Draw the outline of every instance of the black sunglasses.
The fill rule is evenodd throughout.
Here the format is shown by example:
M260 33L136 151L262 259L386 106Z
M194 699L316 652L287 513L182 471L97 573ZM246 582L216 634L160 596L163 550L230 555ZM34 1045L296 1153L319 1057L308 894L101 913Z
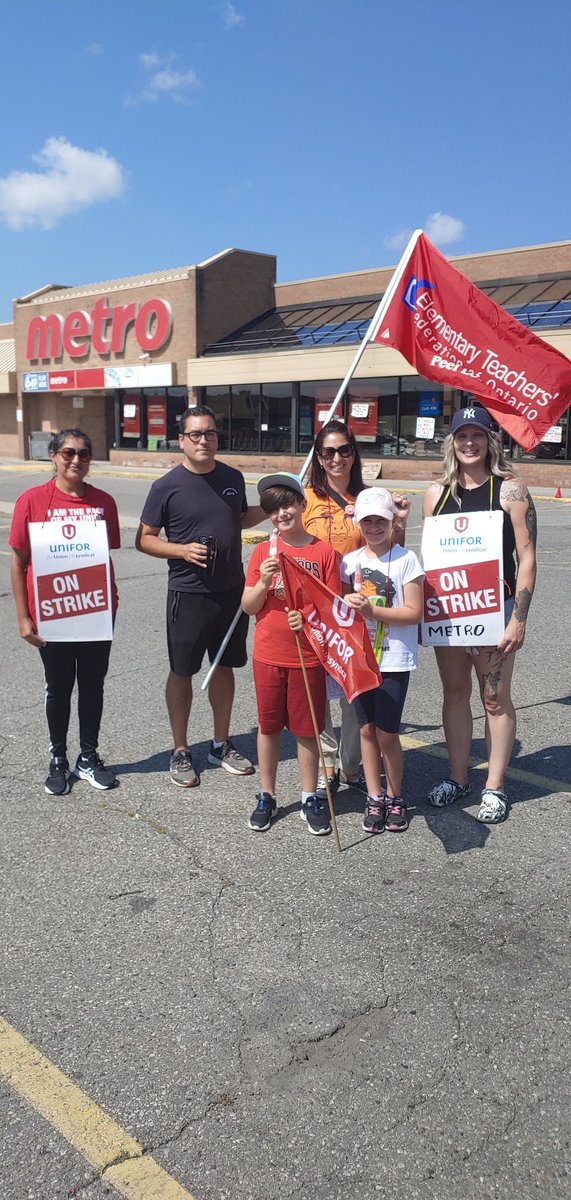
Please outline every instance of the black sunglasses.
M347 459L354 454L353 448L349 443L345 443L337 447L331 447L325 448L318 452L320 457L325 461L332 461L337 453L342 459Z

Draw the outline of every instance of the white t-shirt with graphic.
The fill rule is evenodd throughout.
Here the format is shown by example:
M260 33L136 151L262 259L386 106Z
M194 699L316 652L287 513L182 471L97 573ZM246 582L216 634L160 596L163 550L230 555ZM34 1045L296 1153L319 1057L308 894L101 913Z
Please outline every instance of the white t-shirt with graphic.
M404 588L406 584L423 577L424 573L417 557L412 551L399 546L393 546L390 552L380 557L372 556L366 547L351 552L343 557L341 567L342 583L352 585L357 562L361 568L361 594L369 599L377 596L385 598L389 607L401 607L404 603ZM385 624L380 663L380 671L411 671L416 669L418 652L418 625L389 625ZM375 620L366 621L373 647L380 628Z

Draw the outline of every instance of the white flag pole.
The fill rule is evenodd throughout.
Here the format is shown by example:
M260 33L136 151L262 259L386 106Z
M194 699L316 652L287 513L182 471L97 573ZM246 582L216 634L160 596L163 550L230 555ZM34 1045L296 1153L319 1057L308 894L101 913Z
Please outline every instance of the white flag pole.
M367 346L378 330L392 299L418 239L422 233L422 229L417 229L413 233L393 274L386 291L372 319L366 334L357 351L334 399L324 424L330 421L345 392L359 362ZM236 627L243 610L239 607L201 686L202 691L206 690L213 674ZM302 482L308 470L313 454L313 447L307 457L300 474Z
M423 233L422 229L417 229L413 233L397 266L394 271L386 291L379 304L372 318L366 334L363 340L360 344L334 399L331 407L323 423L324 424L331 420L346 390L360 360L367 346L377 332L392 299L419 237ZM299 474L302 482L307 474L313 455L312 447Z

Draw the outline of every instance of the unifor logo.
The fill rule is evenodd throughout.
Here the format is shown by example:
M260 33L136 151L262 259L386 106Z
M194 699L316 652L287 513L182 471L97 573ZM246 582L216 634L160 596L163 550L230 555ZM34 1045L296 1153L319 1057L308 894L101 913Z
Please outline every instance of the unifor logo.
M454 521L454 527L457 532L461 533L465 532L469 524L469 519L465 516L459 516Z
M339 627L349 627L354 623L355 617L355 610L350 607L339 597L335 597L333 602L332 609L333 616Z
M75 525L70 523L62 525L62 533L65 538L70 541L74 539L76 533L76 529Z
M416 308L417 293L420 288L425 287L433 290L436 285L425 279L419 279L413 274L407 284L402 300L409 309L414 312Z

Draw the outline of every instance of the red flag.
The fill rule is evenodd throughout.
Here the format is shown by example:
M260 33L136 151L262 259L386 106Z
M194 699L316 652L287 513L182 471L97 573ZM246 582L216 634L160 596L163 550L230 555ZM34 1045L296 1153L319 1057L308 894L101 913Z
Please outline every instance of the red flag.
M457 270L421 232L405 266L403 276L372 341L397 349L424 377L473 393L504 429L526 450L532 451L571 403L571 362L557 350L540 339L486 295Z
M304 618L303 632L325 669L340 684L349 702L358 695L379 686L382 680L375 658L367 628L362 617L296 560L281 552L279 557L288 608L300 610Z

